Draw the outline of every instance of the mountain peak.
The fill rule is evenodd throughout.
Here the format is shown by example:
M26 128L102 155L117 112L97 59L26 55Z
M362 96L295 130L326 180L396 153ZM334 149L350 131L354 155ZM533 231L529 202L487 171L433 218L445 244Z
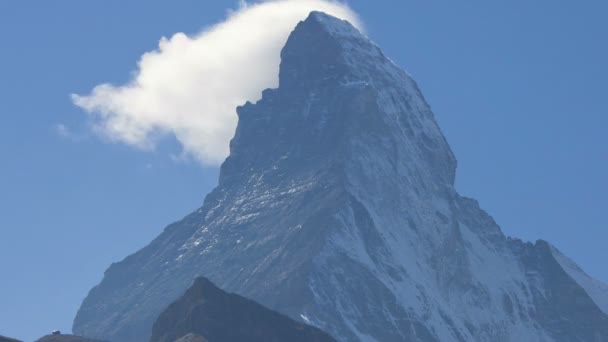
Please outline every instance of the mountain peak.
M452 186L455 177L456 161L435 120L431 110L413 79L382 53L381 49L347 21L336 18L321 12L312 12L307 19L299 23L290 36L282 51L278 88L264 91L262 99L255 104L250 103L238 108L239 122L235 136L231 143L230 156L222 167L221 179L249 178L252 173L269 175L276 174L288 175L287 170L301 170L316 167L312 160L322 169L333 168L342 174L347 163L355 163L364 168L364 154L383 157L400 178L423 179L427 188L443 188Z
M364 37L363 35L353 24L346 20L340 19L324 12L318 11L313 11L309 14L308 18L303 21L305 23L310 22L314 22L321 25L327 32L337 37Z
M371 53L376 57L383 56L379 48L350 23L322 12L314 11L303 21L299 23L291 34L281 54L280 87L297 87L303 88L310 86L310 82L302 82L302 80L314 81L325 81L329 83L345 79L348 74L356 73L360 65L355 62L369 59Z
M74 322L74 332L119 342L146 341L154 319L200 275L206 276L220 288L250 298L293 319L324 329L342 341L503 341L526 340L558 342L608 340L608 318L597 304L607 303L604 287L588 280L584 273L541 243L533 245L507 239L492 218L474 201L460 196L453 187L457 162L416 82L350 23L315 11L292 32L282 52L279 88L265 90L259 102L238 107L239 123L230 147L230 156L222 166L218 187L206 197L203 207L168 228L147 247L110 268L101 284L90 292ZM205 295L220 291L207 282L199 283Z

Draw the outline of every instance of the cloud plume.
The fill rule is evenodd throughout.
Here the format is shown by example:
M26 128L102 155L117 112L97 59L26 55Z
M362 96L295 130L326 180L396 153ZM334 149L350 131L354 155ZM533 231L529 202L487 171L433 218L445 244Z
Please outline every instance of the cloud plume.
M236 107L247 101L255 101L260 98L262 89L277 87L281 49L293 28L313 10L320 10L350 21L356 26L360 26L357 15L344 4L325 0L277 0L251 4L242 2L237 10L230 12L224 21L192 37L177 32L170 38L161 38L158 49L144 54L138 62L137 69L131 81L123 85L103 84L96 86L89 95L72 95L73 103L88 113L98 133L111 140L144 149L153 149L162 137L172 135L181 143L184 155L193 157L206 165L216 165L222 162L229 152L229 141L232 137L237 123Z

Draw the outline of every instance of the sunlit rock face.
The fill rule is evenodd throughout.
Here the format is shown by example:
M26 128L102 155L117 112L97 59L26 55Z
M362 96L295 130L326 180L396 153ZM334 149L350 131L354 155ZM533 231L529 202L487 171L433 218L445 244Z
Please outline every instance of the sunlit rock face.
M228 159L223 163L218 187L208 195L202 208L170 226L148 246L107 269L104 279L86 298L74 322L75 333L116 342L147 341L156 316L187 289L198 275L206 276L223 289L239 294L296 319L319 327L342 341L608 341L608 288L590 278L547 242L527 243L505 237L493 219L474 200L462 197L454 189L456 160L414 80L385 56L379 48L348 23L315 11L295 28L282 52L279 88L266 90L261 101L238 108L239 122Z

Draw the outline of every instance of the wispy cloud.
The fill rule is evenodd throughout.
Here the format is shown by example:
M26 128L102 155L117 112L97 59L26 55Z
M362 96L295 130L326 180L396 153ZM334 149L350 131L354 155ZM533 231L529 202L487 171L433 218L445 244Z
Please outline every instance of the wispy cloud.
M75 141L80 141L85 139L86 138L86 134L75 132L68 126L62 123L57 123L59 124L55 124L52 128L55 133L56 134L60 137L64 139Z
M72 135L69 129L66 125L62 124L57 124L53 126L53 131L54 129L55 133L61 137L66 138Z
M218 165L229 153L229 141L233 136L237 121L235 107L247 101L257 101L263 89L277 86L281 49L293 28L313 10L320 10L360 25L356 14L346 4L324 0L277 0L250 4L241 1L239 9L230 12L224 21L197 35L190 37L182 33L176 33L170 38L161 38L158 49L144 54L139 61L137 70L132 80L124 85L101 84L95 87L89 95L72 95L73 103L88 112L98 133L112 140L144 149L153 149L162 136L174 135L182 146L184 155L192 156L206 165Z

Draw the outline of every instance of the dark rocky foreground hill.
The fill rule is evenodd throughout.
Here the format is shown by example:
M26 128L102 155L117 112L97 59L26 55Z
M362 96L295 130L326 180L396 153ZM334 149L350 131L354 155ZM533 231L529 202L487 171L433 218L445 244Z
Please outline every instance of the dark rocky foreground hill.
M21 342L23 341L19 340L3 336L0 335L0 342Z
M159 317L153 327L151 342L173 342L179 339L182 341L235 342L335 342L332 337L316 328L293 320L283 315L270 310L255 302L237 295L224 292L208 280L202 277L196 279L194 283L182 297L168 307Z
M48 335L41 338L36 341L37 342L102 342L104 341L95 340L73 335L65 334L62 334L58 335Z
M226 291L236 293L301 322L317 326L341 341L445 341L608 342L608 287L585 274L580 268L547 242L526 243L505 236L495 221L472 199L461 196L454 187L457 162L416 82L351 24L316 11L294 29L281 53L280 87L264 91L262 100L238 108L239 123L216 189L207 196L201 208L170 226L145 248L108 268L101 283L90 291L75 319L73 330L80 335L116 342L148 342L155 319L180 296L202 274ZM161 326L171 321L159 320Z

